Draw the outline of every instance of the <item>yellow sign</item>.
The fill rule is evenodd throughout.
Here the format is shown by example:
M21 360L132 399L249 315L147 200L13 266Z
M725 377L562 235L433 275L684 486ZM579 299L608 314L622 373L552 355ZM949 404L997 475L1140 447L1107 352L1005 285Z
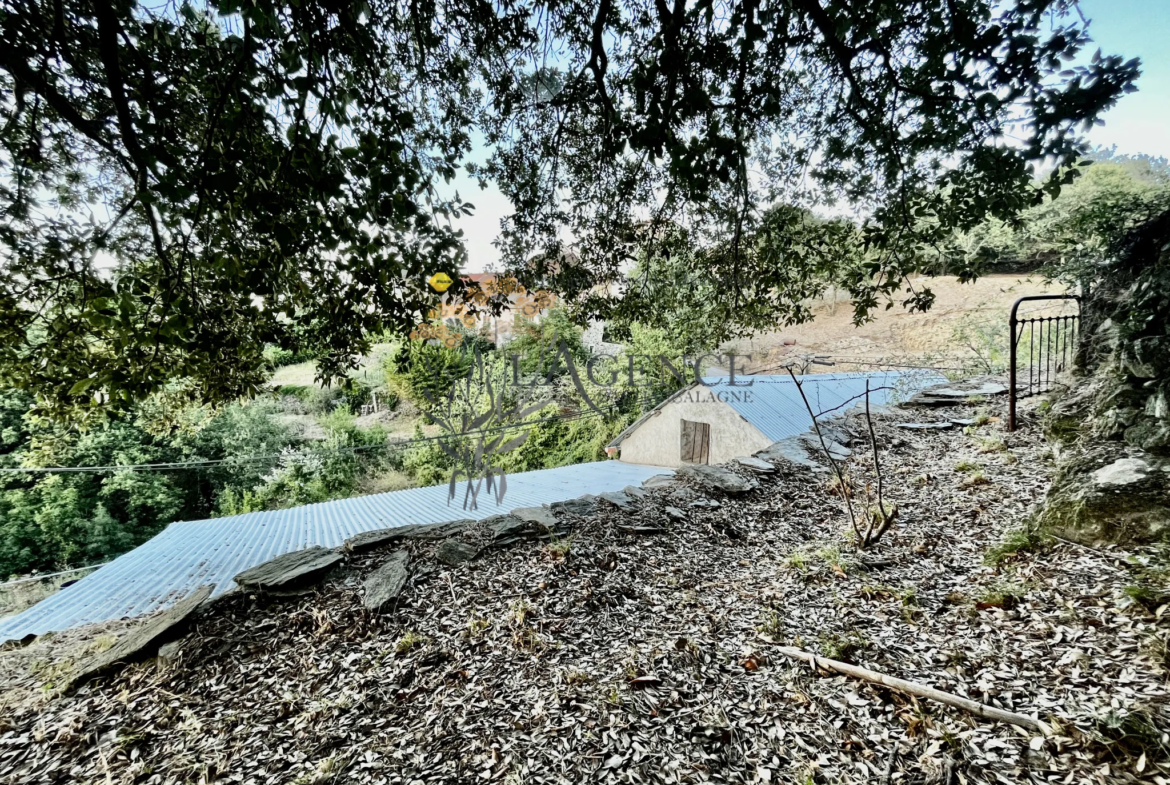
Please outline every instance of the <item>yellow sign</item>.
M445 292L451 285L454 281L445 273L439 272L432 275L428 280L429 285L438 292Z

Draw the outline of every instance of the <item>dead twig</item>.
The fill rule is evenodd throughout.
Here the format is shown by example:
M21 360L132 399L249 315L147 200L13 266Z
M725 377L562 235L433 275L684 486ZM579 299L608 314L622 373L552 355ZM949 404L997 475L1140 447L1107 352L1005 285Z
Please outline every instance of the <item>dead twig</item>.
M1049 736L1053 732L1046 723L1028 716L1000 709L930 687L883 674L861 667L818 656L800 649L780 645L777 650L786 657L810 663L814 666L837 672L845 675L879 684L904 693L963 709L982 718L1013 724Z
M786 369L793 381L812 420L814 428L820 442L821 447L831 466L837 479L841 495L845 501L853 530L860 542L863 538L859 527L843 472L829 450L818 421L817 415L813 410L803 389L802 384L794 372L790 364Z

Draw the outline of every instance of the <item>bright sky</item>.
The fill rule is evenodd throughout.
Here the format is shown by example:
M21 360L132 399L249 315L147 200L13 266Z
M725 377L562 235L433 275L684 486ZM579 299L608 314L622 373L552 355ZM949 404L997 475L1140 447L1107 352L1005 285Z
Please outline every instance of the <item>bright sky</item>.
M1120 153L1142 153L1170 158L1170 0L1079 0L1082 11L1091 22L1090 31L1095 43L1088 48L1087 57L1099 47L1105 55L1119 54L1126 58L1139 57L1143 64L1137 92L1123 97L1115 108L1105 115L1105 125L1094 128L1089 135L1090 142L1106 147L1116 145ZM456 185L461 195L476 206L475 215L460 220L459 225L464 231L469 255L467 272L478 272L492 267L498 260L498 253L492 243L499 231L500 220L510 212L510 205L494 186L482 191L468 179L460 178Z

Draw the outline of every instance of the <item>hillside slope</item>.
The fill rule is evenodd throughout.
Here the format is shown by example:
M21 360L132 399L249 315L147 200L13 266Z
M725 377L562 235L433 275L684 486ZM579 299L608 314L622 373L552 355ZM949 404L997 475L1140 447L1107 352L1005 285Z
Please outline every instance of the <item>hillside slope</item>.
M376 616L362 608L360 580L388 557L384 550L356 556L319 590L291 599L242 594L212 606L183 640L173 661L152 660L62 698L39 689L52 668L52 640L0 656L7 679L0 766L22 782L140 781L145 782L771 782L822 783L1163 782L1170 772L1166 675L1146 644L1167 622L1126 596L1127 576L1117 557L1061 544L1036 557L1018 553L986 566L984 555L1017 526L1048 483L1046 449L1034 431L1005 435L994 422L969 436L960 431L909 432L878 422L888 494L902 509L899 524L863 564L844 538L845 514L818 474L786 464L741 499L678 485L655 490L630 513L609 506L573 523L572 537L491 550L453 569L432 561L433 544L411 543L414 577L394 612ZM1057 733L1046 740L880 687L810 670L777 654L776 643L790 644L1047 720ZM859 441L850 468L858 495L873 476L869 450ZM946 413L894 412L894 420L969 414L960 408ZM686 509L685 521L673 521L664 512L667 503ZM688 506L703 497L719 505Z

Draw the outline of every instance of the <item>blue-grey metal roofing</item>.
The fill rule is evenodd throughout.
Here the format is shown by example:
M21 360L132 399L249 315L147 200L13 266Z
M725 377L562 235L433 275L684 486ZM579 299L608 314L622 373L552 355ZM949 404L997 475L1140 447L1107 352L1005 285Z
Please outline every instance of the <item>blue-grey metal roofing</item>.
M520 507L538 506L590 493L595 494L637 484L656 474L673 472L669 469L610 460L508 475L506 492L501 504L484 491L478 495L478 509L466 512L462 507L463 482L459 487L460 495L448 506L448 485L419 488L214 519L173 523L152 539L18 615L0 621L0 641L148 613L173 604L201 584L215 584L213 597L234 587L235 574L280 555L314 545L336 547L357 533L415 523L431 523L463 518L482 518Z
M733 386L727 376L704 377L703 384L773 442L805 432L812 427L812 419L791 376L785 375L737 376ZM871 388L870 401L872 406L896 403L927 387L946 382L946 378L936 371L911 370L852 373L810 374L798 377L811 406L817 414L845 411L855 405L863 405L867 379Z

